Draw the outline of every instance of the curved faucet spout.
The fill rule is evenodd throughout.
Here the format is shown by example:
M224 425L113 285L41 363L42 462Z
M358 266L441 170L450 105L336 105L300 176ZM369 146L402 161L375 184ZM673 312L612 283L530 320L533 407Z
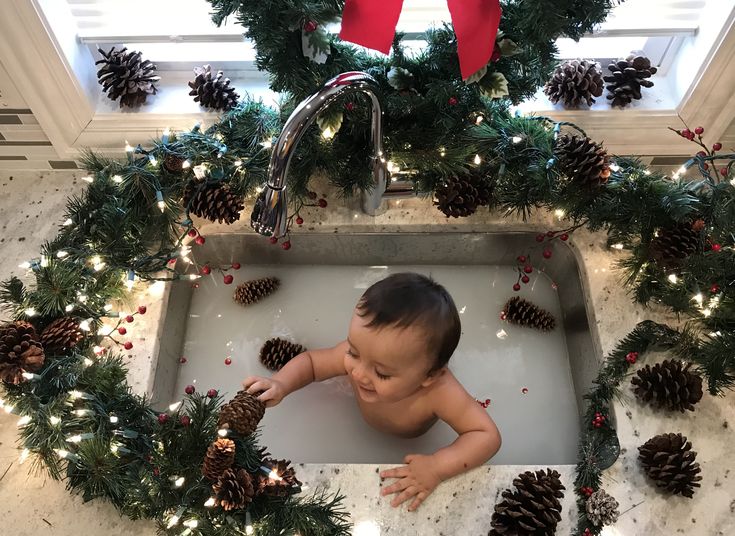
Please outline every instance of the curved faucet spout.
M374 184L371 193L363 197L363 211L373 215L379 206L388 183L389 174L383 154L382 135L382 109L379 97L379 87L374 78L364 72L345 72L330 80L317 92L300 103L287 120L273 148L268 173L268 184L258 199L251 216L251 225L255 231L263 235L280 237L286 235L288 214L287 195L287 175L290 161L304 133L315 120L319 112L328 106L340 96L351 93L363 93L369 96L371 104L371 138L373 149L371 164L374 180Z

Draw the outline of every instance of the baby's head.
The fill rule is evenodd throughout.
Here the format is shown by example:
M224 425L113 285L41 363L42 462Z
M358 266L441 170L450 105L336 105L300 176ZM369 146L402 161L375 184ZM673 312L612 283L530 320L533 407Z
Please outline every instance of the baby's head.
M348 342L350 347L345 359L345 367L358 386L360 396L367 401L395 402L411 395L421 388L428 386L441 376L459 341L461 330L459 315L453 300L445 288L428 277L414 273L400 273L389 276L369 287L358 302L350 324Z

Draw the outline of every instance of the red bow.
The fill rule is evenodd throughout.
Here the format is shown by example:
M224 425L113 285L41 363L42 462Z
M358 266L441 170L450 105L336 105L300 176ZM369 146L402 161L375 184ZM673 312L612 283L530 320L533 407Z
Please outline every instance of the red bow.
M457 45L462 77L466 79L486 65L492 56L502 11L498 0L447 0L457 40ZM389 53L404 0L347 0L344 8L340 38L387 54Z

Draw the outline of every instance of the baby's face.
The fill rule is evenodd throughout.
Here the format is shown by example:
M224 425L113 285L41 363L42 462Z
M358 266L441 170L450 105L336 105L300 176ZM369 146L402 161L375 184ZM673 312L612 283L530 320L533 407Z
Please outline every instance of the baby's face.
M344 358L346 370L355 382L359 396L366 402L396 402L413 394L422 387L430 384L433 380L428 374L434 359L428 355L425 330L411 327L398 329L387 327L379 329L370 328L366 326L370 319L361 317L355 313L351 321L348 336L349 349Z

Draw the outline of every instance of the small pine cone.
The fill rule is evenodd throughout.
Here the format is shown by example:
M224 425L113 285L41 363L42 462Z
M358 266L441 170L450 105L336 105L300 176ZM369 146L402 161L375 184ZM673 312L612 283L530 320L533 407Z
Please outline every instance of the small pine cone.
M489 186L481 179L471 176L448 177L435 191L436 200L433 204L448 217L465 217L475 213L478 207L489 204L491 195Z
M699 232L694 230L690 224L678 223L668 227L657 230L657 235L651 242L649 252L649 257L663 267L672 267L676 266L684 259L697 252L700 248L701 237Z
M184 168L183 167L185 160L184 158L171 154L167 154L163 162L163 166L169 173L176 174L181 174Z
M226 469L213 486L213 491L217 501L225 511L244 508L252 501L255 492L252 478L249 473L243 469Z
M689 372L690 363L685 365L679 360L666 360L659 364L656 364L652 367L648 365L638 371L636 376L631 380L636 396L643 401L651 403L657 407L683 412L687 410L694 411L694 404L700 401L703 395L702 378L697 374Z
M214 185L198 185L192 182L187 185L184 191L182 203L192 213L199 217L215 222L231 224L238 220L241 212L244 208L243 198L230 191L229 186L220 184Z
M491 520L492 528L487 536L513 535L524 536L554 534L558 523L561 519L561 504L560 500L564 495L562 491L566 488L561 484L559 473L550 469L533 472L529 471L521 474L513 481L516 491L508 489L502 493L503 500L497 504Z
M301 482L296 477L295 471L290 465L290 460L279 460L267 459L263 461L264 466L275 470L280 480L268 476L260 473L257 476L257 494L263 494L271 496L285 497L300 491Z
M265 367L274 372L279 370L287 363L297 355L306 351L305 347L299 344L280 338L273 338L266 341L261 348L259 357L261 362Z
M126 47L118 51L113 48L106 52L101 49L97 49L104 58L94 63L101 66L97 73L98 82L103 86L103 90L111 100L120 99L120 106L136 107L145 103L148 95L155 95L158 91L154 84L160 80L160 76L155 76L156 66L148 60L142 61L142 52L127 52Z
M657 72L657 68L652 66L650 60L643 56L630 55L624 60L620 60L608 66L611 74L602 78L609 84L605 87L609 92L606 98L611 101L611 105L623 107L631 103L633 99L642 99L641 87L650 88L655 84L647 79Z
M84 338L84 333L80 328L77 320L70 317L62 317L55 320L45 328L40 337L40 341L43 347L45 352L50 354L62 352L75 347Z
M702 479L699 464L695 462L696 452L691 450L691 443L680 433L669 433L655 436L639 448L639 459L647 475L656 483L657 487L662 488L669 492L691 498L695 487L700 487L699 483Z
M551 79L546 83L544 91L549 97L551 102L555 104L562 100L567 107L578 107L584 100L590 107L595 101L594 97L602 96L604 83L597 62L582 60L571 60L565 62L557 67Z
M586 510L588 519L596 526L613 525L617 520L620 514L618 509L619 505L615 498L608 494L604 490L600 489L590 495L586 502Z
M223 79L223 71L219 71L213 76L210 65L206 65L194 69L195 79L187 84L193 90L188 94L194 97L194 101L207 108L226 111L234 108L237 103L239 96L233 87L230 87L230 79Z
M265 412L265 406L259 399L243 390L238 392L236 396L221 407L218 423L220 428L229 429L233 430L243 437L250 435L255 431Z
M236 302L242 305L249 305L257 302L277 290L280 284L280 279L273 277L268 277L259 279L247 281L238 285L233 297Z
M202 474L210 480L217 481L221 475L233 465L235 458L235 444L232 440L225 438L219 438L209 446L202 466Z
M43 349L35 329L30 323L23 321L17 321L0 326L0 381L12 384L18 384L25 380L22 375L25 372L36 372L42 367L45 358Z
M528 327L532 327L544 331L550 331L554 329L555 325L555 320L552 314L540 308L531 302L517 296L513 296L505 305L503 311L504 315L504 319L513 324Z
M611 174L608 155L604 148L589 138L565 134L558 138L554 151L559 168L574 185L581 186L592 189L606 183Z

